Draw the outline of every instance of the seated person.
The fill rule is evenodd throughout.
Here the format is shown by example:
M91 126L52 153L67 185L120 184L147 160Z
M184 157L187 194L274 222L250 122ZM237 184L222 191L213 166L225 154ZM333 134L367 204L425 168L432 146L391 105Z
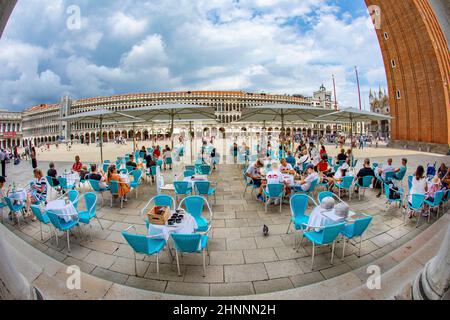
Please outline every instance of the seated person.
M293 156L291 151L288 151L287 153L286 162L290 164L293 168L295 166L296 162L296 160L294 156Z
M147 154L147 150L146 150L145 146L142 146L141 150L139 151L139 155L141 158L145 158Z
M106 182L106 178L102 172L98 172L97 169L97 165L95 164L91 164L91 173L88 174L85 178L89 180L95 180L100 181L99 186L104 189L105 188L107 187Z
M280 162L280 166L279 169L281 173L286 174L290 174L294 175L296 172L293 168L291 164L287 162L288 161L284 158L282 158Z
M115 165L111 165L108 169L107 182L109 183L112 181L118 181L119 183L118 197L122 197L124 202L128 202L126 197L127 195L131 190L130 186L126 183L124 181L120 176L118 173Z
M325 174L331 171L331 168L329 168L328 160L328 156L325 154L323 154L321 160L318 164L317 167L318 171Z
M59 181L57 177L57 172L55 168L55 166L53 162L50 162L49 164L49 168L47 172L47 176L51 177L52 179L53 184L55 187L59 185Z
M87 178L86 177L89 173L88 169L86 168L88 167L83 165L81 170L79 174L80 174L80 180L83 181Z
M400 180L405 176L407 169L407 164L408 160L406 158L402 158L402 165L398 168L394 170L395 173L394 178L398 180Z
M134 161L134 155L130 155L129 159L130 160L126 162L126 166L129 167L133 167L133 169L136 169L137 168L137 164Z
M313 181L319 178L318 174L314 171L314 167L311 163L306 166L306 172L307 176L305 178L304 174L296 187L297 188L301 189L301 191L306 192L309 190Z
M322 214L327 213L332 213L334 209L335 205L335 201L334 198L330 197L325 197L322 201L320 205L313 209L309 218L308 223L309 226L314 227L315 231L319 231L322 229L319 227L323 227L326 220L325 216Z
M266 188L266 192L268 192L268 188L267 185L272 184L285 184L284 181L283 177L279 169L277 161L272 163L271 171L269 171L266 175L266 179L262 181L257 197L258 200L263 201L264 201L264 199L262 195L264 188ZM275 205L279 204L278 200L276 200Z
M382 180L386 182L386 173L391 172L395 172L395 168L392 166L392 162L393 162L392 158L390 158L387 160L387 164L383 165L382 168L377 168L379 169L375 171L375 175L377 178ZM382 190L381 186L379 185L380 183L375 184L380 188L380 190L378 194L375 196L379 197L381 196Z
M32 216L32 221L36 221L37 219L32 213L30 209L30 205L40 203L46 201L47 193L47 182L40 169L37 168L33 170L35 181L30 186L29 193L28 191L27 197L26 206L28 214L27 216Z
M334 215L336 216L336 220L333 216L329 216L332 218L331 224L340 223L347 221L349 213L349 207L346 203L342 202L338 204L337 204L334 209Z
M333 188L336 183L340 183L342 182L344 177L348 175L350 167L347 162L343 163L334 174L333 177L328 177L330 191Z
M302 153L301 154L297 163L297 164L301 169L302 167L302 165L310 162L310 158L307 149L303 149Z
M445 164L446 163L442 163L438 170L437 174L440 179L444 178L446 175L448 171L448 169Z
M245 174L247 177L251 178L255 187L260 187L262 182L261 174L260 173L260 169L264 166L262 162L258 159L257 161L249 166Z
M427 197L426 200L431 201L431 202L434 201L435 193L441 190L441 181L438 176L436 176L432 179L431 184L430 188L429 186L427 193L426 194Z
M360 169L356 176L354 180L354 182L358 181L358 184L361 185L363 184L363 177L368 176L376 177L375 176L375 174L370 164L370 159L366 158L364 161L363 168ZM359 187L355 185L354 192L357 193L359 192Z
M151 154L147 154L145 158L146 162L146 167L148 171L151 176L152 181L154 182L154 176L153 176L150 168L152 167L156 167L157 165L157 164L154 160L154 159Z
M76 172L78 173L82 170L82 166L83 166L80 160L80 157L77 155L75 158L75 162L72 167L72 172Z
M444 178L441 178L442 187L448 189L450 188L450 168L448 168L447 173L442 177Z

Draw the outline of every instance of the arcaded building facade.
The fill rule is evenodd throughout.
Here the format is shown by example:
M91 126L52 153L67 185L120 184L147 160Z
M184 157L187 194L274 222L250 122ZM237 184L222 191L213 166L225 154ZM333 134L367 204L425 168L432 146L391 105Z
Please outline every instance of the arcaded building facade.
M48 142L52 143L60 139L75 140L83 143L96 141L100 134L100 129L97 123L78 123L68 124L60 121L61 117L99 109L104 109L117 111L171 103L177 103L193 105L209 106L215 108L216 121L205 121L193 124L197 136L203 136L227 137L244 132L261 132L262 124L242 123L235 122L240 119L243 108L253 106L268 104L285 104L331 108L331 93L323 86L311 97L284 95L259 94L235 91L197 91L130 94L74 100L64 96L58 104L34 106L25 110L22 114L23 122L23 145L30 143L37 145ZM159 123L144 123L134 125L130 124L122 125L104 125L103 132L103 138L105 142L111 141L121 136L127 139L132 139L135 135L138 140L147 140L156 135L167 135L169 131L169 124ZM329 134L346 129L345 127L322 124L291 123L285 126L288 133L301 132L307 134ZM188 123L177 123L175 134L187 133L189 129ZM267 130L275 132L281 130L280 123L266 123Z

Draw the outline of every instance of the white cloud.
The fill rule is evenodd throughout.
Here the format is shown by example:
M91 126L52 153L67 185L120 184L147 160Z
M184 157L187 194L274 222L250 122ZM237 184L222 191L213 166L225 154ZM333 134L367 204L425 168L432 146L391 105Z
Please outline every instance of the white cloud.
M323 82L328 88L332 87L331 74L336 76L338 97L340 104L356 106L358 101L354 68L356 64L360 71L363 95L368 95L369 87L385 83L384 68L374 30L366 27L367 16L353 18L342 10L334 0L209 0L153 1L145 2L134 0L96 4L82 0L75 1L61 0L56 1L42 0L42 18L38 27L33 30L32 16L37 8L34 1L24 0L19 2L5 36L0 45L0 87L5 88L0 93L0 102L4 107L22 109L27 101L40 104L42 97L37 90L22 93L18 88L12 89L11 83L38 88L54 101L58 101L62 92L69 91L75 98L131 92L200 89L238 90L311 95ZM65 8L73 3L81 5L82 29L73 31L65 29ZM52 84L52 88L42 89L44 83ZM32 29L28 35L26 29Z

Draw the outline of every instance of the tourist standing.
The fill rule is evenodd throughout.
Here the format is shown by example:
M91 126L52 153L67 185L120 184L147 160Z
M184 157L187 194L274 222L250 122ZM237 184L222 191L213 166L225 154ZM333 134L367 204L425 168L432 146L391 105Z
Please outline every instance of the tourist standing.
M0 149L0 158L2 169L2 176L5 177L6 177L6 154L4 150L2 149Z

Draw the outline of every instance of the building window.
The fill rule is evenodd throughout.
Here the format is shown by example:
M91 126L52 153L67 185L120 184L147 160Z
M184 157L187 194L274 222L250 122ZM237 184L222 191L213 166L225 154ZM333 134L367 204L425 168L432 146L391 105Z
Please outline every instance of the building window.
M396 96L399 101L401 98L401 94L400 90L397 90L396 92Z
M396 67L396 63L394 58L393 60L392 58L391 63L392 68L395 68Z
M387 40L389 39L389 35L388 32L384 32L384 39Z

